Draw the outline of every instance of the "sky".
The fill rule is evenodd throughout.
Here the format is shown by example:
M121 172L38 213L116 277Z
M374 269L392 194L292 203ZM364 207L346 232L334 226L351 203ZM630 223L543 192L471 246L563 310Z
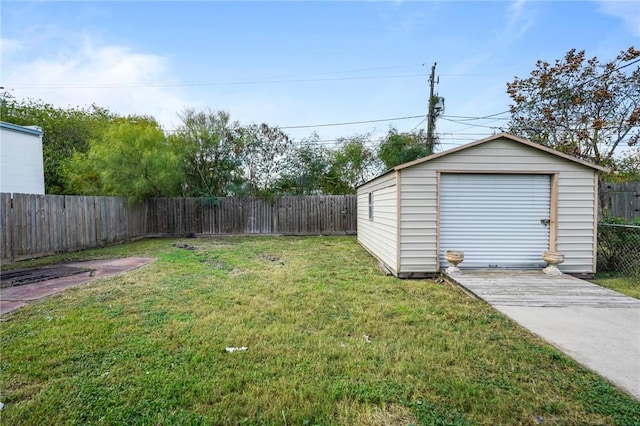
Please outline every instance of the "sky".
M571 49L586 50L586 56L609 60L630 46L640 47L640 2L610 1L391 1L322 2L122 1L0 1L0 85L19 99L37 99L61 107L97 105L123 115L134 114L152 115L169 132L180 124L179 113L186 109L226 111L242 124L263 123L280 127L298 142L316 132L324 145L332 146L338 138L366 134L375 140L385 135L391 125L404 132L426 127L429 92L429 73L436 62L436 93L445 99L445 111L435 124L443 150L497 133L507 124L509 103L505 83L529 75L538 59L554 62Z

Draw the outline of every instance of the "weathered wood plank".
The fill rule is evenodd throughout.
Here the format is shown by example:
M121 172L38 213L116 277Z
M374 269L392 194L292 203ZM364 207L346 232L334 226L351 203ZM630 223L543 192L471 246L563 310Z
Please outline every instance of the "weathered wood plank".
M283 234L296 235L354 233L356 224L355 211L356 201L355 196L316 196L302 197L288 196L271 199L245 197L241 198L223 197L215 200L206 198L153 198L140 205L130 205L125 198L113 197L3 194L0 202L2 207L0 240L1 258L5 260L23 259L56 252L77 250L102 245L148 234L186 235L192 232L198 234Z
M13 227L12 214L12 196L8 193L2 193L0 196L0 251L1 249L0 258L3 260L13 260L13 238L12 231Z
M28 240L27 238L28 234L27 230L28 222L28 208L27 206L29 198L27 194L14 194L14 232L13 236L14 246L14 257L21 257L28 254Z
M615 217L621 217L628 221L630 221L640 216L640 182L625 182L621 183L607 183L601 190L605 192L609 205L609 215Z
M578 306L603 307L640 307L640 301L628 297L616 292L567 275L555 276L549 276L540 271L465 271L448 277L467 290L494 306L516 306L545 307Z

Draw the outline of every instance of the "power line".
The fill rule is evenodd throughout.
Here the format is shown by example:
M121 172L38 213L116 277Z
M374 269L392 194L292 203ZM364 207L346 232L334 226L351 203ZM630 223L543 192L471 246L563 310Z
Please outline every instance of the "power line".
M412 65L396 66L378 67L370 68L354 69L350 70L338 71L322 72L314 75L324 75L337 74L357 72L370 71L388 70L392 69L415 68L415 67L424 66L424 64L410 64Z
M381 119L359 121L345 122L331 123L321 124L307 125L285 126L277 127L280 129L294 129L309 128L328 127L349 125L362 124L391 121L412 119L425 117L423 113L422 115L417 115L400 117Z
M594 81L606 78L607 77L614 72L618 71L640 62L640 58L626 64L613 69L614 70L607 71L601 75L595 76L593 78L586 80L571 87L565 90L569 91L573 91ZM510 114L511 110L504 111L503 113L509 112Z
M508 110L482 116L468 116L444 115L439 117L446 121L469 126L459 130L441 134L446 135L456 134L463 135L460 131L468 128L479 127L495 130L501 130L501 128L496 126L489 126L481 124L472 124L467 121L487 120L491 118L491 122L501 120L509 120L511 117L498 117L498 116L512 112ZM423 118L411 131L415 130L418 127L427 119L424 114L409 116L381 119L332 123L326 123L310 125L298 125L277 127L280 129L293 129L314 128L340 126L371 123L413 119L418 118ZM605 77L605 75L600 75L581 83L575 85L571 90L578 88L592 81ZM609 72L613 72L630 66L636 63L640 62L640 58L629 63L619 67ZM165 129L165 131L175 131L175 129ZM475 140L473 139L468 139L456 138L460 140ZM474 135L469 132L464 135ZM325 142L331 142L334 140L328 140ZM484 136L481 132L479 135Z
M468 127L478 127L494 129L499 129L499 127L494 126L490 126L478 124L472 124L472 125ZM452 122L458 124L468 125L469 123L461 121L454 120L442 117L439 117L446 121Z
M592 78L577 84L572 87L567 89L572 91L596 80L602 79L606 77L610 74L616 71L623 69L640 62L640 58L639 58L627 64L618 67L601 75ZM503 111L494 114L481 117L476 118L478 119L487 118L504 114L511 113L511 109ZM499 119L511 119L509 118L496 118ZM468 124L466 123L457 123L460 124ZM494 128L493 126L488 128ZM448 116L451 117L456 117L454 116ZM471 119L473 117L468 117ZM483 127L482 125L478 127Z
M327 123L307 125L278 126L273 126L281 130L288 129L294 129L313 128L326 127L341 126L372 123L380 122L384 122L400 120L406 120L418 118L423 118L423 120L418 125L422 124L426 119L423 114L419 115L408 116L389 118L358 121L345 122ZM181 129L174 128L170 129L168 128L164 128L163 131L170 133L176 132Z
M486 131L485 133L475 132L468 132L453 131L449 132L443 132L439 133L439 136L453 135L454 136L485 136L487 135Z
M507 112L502 112L494 114L487 115L479 117L465 116L447 115L443 115L439 117L449 118L453 118L461 120L483 120L487 119L492 118L496 120L508 120L511 118L507 117L496 117L496 116L504 114L509 111L505 111Z
M306 79L275 79L257 80L235 81L211 81L189 82L140 83L120 83L98 84L52 84L30 85L13 85L12 88L23 89L102 89L125 88L175 87L213 86L216 85L252 85L267 84L290 83L322 82L335 81L388 79L399 78L405 78L424 77L424 74L403 74L399 75L390 75L372 76L350 77L341 77Z
M427 120L427 117L426 117L422 119L417 125L412 128L410 132L413 132L414 131L420 126Z

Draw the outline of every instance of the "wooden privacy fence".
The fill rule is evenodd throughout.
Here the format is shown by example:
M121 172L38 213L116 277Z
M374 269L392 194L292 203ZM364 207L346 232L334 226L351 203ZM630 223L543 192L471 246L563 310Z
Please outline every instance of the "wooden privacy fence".
M283 234L287 235L356 234L356 195L338 196L280 197L271 200L255 198L158 198L148 199L143 205L128 205L126 198L108 197L15 194L1 193L0 198L1 203L0 226L0 260L7 261L26 259L61 252L78 250L150 235L175 235L202 234L209 235L232 234Z
M146 221L145 206L128 206L126 198L104 197L19 194L0 193L1 208L0 227L0 259L5 260L19 260L51 254L58 252L85 249L144 235L146 231Z
M148 234L163 234L186 235L191 233L212 235L227 234L282 234L287 235L356 234L356 195L337 196L277 197L273 199L253 198L249 197L239 198L233 197L210 200L201 198L155 198L147 200L148 219Z
M608 216L624 218L626 221L630 221L637 217L640 217L640 182L625 182L623 183L607 183L604 185L605 197L605 201L607 205Z

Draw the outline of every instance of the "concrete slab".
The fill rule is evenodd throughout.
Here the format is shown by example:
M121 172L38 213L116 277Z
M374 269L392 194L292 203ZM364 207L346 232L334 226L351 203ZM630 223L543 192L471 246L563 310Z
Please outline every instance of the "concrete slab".
M0 315L7 313L26 305L30 301L53 295L68 288L87 283L98 278L113 276L145 265L156 260L152 258L142 258L132 257L119 259L78 262L67 264L69 266L87 268L92 270L80 274L23 285L5 288L0 293Z
M504 271L464 271L458 274L447 275L448 279L455 282L469 292L486 301L495 308L574 359L602 376L640 401L640 301L576 278L567 275L549 276L538 271Z

